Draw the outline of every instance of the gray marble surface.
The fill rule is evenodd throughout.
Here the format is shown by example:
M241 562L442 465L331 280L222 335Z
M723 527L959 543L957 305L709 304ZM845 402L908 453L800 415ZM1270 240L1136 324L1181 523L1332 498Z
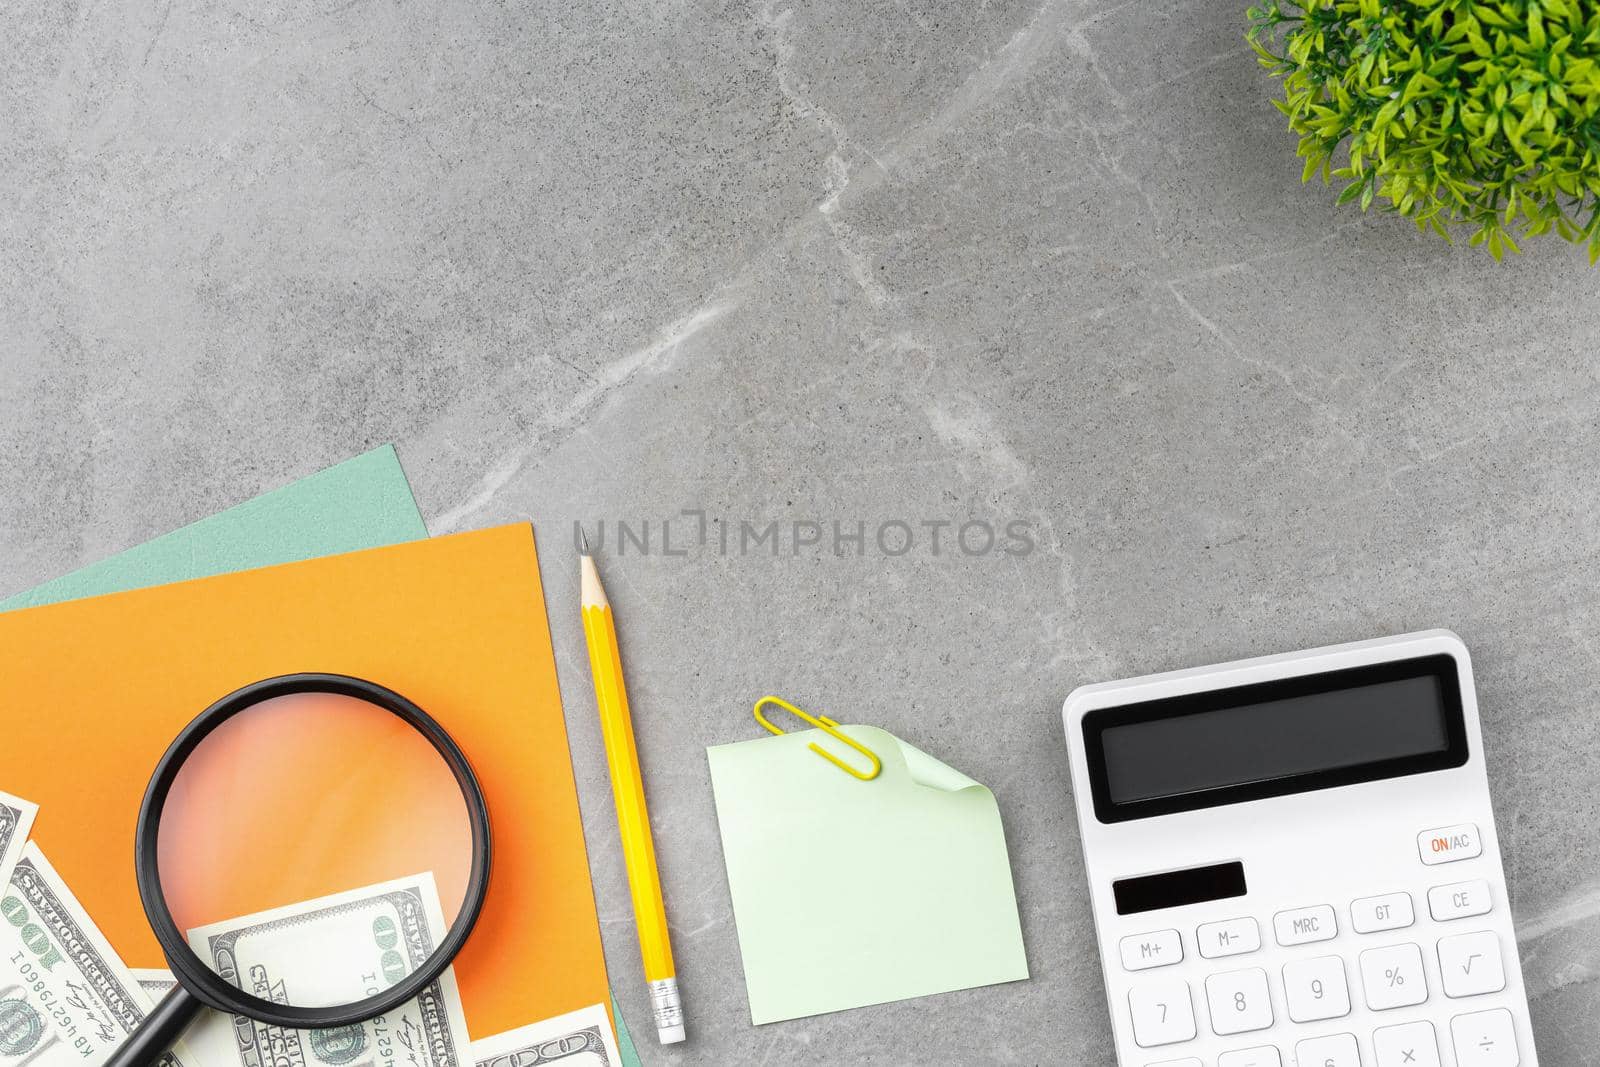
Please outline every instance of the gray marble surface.
M1600 498L1596 273L1562 245L1504 263L1418 236L1404 222L1337 209L1327 189L1305 186L1266 77L1243 45L1241 3L923 2L516 2L49 0L0 11L0 399L0 593L26 587L382 442L395 441L435 533L530 517L537 523L609 962L649 1063L1109 1063L1112 1054L1061 744L1060 699L1085 681L1445 624L1474 648L1491 773L1539 1046L1546 1064L1600 1063L1600 713ZM755 1029L749 1023L702 749L753 734L749 702L766 691L893 730L994 787L1007 825L1033 978L1023 983ZM654 550L606 560L620 615L693 1041L667 1053L650 1045L632 924L578 622L571 522L651 522ZM739 523L869 525L866 556L820 548L736 551ZM918 523L1028 522L1035 551L967 556ZM734 545L662 554L659 524L690 508L733 524ZM871 532L894 519L914 524L919 543L901 557L877 551Z

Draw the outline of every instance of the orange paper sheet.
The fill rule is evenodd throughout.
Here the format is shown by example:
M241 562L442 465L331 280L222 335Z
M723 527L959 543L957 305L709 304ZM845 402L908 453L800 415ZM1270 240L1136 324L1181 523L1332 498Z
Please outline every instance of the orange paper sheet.
M440 721L463 748L480 779L490 810L495 858L484 912L455 966L471 1032L477 1038L610 999L531 526L519 524L304 562L0 614L0 672L6 708L0 718L0 787L41 805L33 836L130 967L160 967L164 960L144 918L133 876L134 833L141 796L156 762L180 728L217 698L253 680L302 670L341 673L370 679L406 695Z

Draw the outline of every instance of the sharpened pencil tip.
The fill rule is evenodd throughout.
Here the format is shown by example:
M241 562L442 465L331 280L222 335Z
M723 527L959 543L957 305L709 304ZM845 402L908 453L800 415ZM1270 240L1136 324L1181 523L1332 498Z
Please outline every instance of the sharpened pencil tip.
M589 548L585 532L580 525L579 530L582 554L586 556L591 554Z

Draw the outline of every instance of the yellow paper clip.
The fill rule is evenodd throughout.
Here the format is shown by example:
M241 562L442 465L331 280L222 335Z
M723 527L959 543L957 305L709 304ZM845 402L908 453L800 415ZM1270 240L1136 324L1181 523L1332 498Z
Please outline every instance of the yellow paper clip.
M763 705L771 704L781 707L865 756L871 763L870 772L862 772L852 767L814 742L809 744L809 748L850 775L862 781L870 781L881 773L882 763L878 756L871 750L843 733L836 721L826 716L814 716L783 699L769 694L757 701L752 711L757 722L774 735L783 736L786 732L769 721L762 713Z

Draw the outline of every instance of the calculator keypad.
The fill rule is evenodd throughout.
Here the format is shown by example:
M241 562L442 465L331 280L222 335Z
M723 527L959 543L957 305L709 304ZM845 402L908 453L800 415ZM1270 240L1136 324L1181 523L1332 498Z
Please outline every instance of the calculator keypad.
M1156 975L1138 982L1128 994L1136 1044L1145 1049L1190 1042L1200 1033L1189 981ZM1424 1004L1430 997L1421 946L1409 942L1376 946L1359 953L1355 967L1368 1009L1381 1012ZM1345 958L1326 955L1285 962L1281 975L1285 1004L1290 1021L1304 1025L1347 1017L1353 1008ZM1211 1031L1224 1037L1270 1029L1276 1023L1266 969L1250 967L1210 974L1203 984ZM1475 931L1441 937L1435 947L1445 996L1456 1000L1500 992L1506 983L1500 938L1494 931ZM1519 1061L1512 1015L1504 1008L1458 1015L1451 1022L1451 1038L1459 1067L1517 1067ZM1439 1067L1438 1035L1430 1022L1419 1021L1379 1027L1372 1033L1377 1067ZM1259 923L1247 916L1204 923L1193 930L1200 957L1219 960L1261 951ZM1124 969L1142 971L1183 961L1184 932L1169 928L1128 937L1120 942ZM1408 928L1416 922L1409 893L1393 893L1351 902L1352 927L1365 934ZM1304 1067L1363 1067L1355 1035L1343 1033L1305 1039L1294 1044L1295 1062ZM1335 920L1330 906L1314 906L1277 913L1273 923L1276 936L1307 945L1331 938ZM1460 909L1479 915L1490 909L1487 883L1480 880L1434 887L1429 893L1430 907L1441 897L1441 916ZM1278 1047L1263 1045L1223 1052L1216 1067L1282 1067ZM1149 1067L1204 1067L1198 1059L1182 1058L1156 1062Z
M1343 920L1331 904L1311 904L1275 912L1268 923L1278 946L1302 951L1265 953L1261 920L1251 915L1217 918L1182 929L1153 930L1123 938L1119 949L1124 970L1142 973L1184 962L1189 951L1212 963L1200 978L1193 961L1174 971L1139 974L1128 994L1135 1043L1143 1049L1160 1049L1168 1058L1140 1060L1140 1067L1280 1067L1287 1061L1297 1067L1441 1067L1441 1056L1453 1049L1455 1067L1521 1067L1513 1012L1472 1000L1505 991L1507 975L1501 934L1460 920L1488 914L1496 907L1490 882L1479 877L1434 885L1421 895L1428 909L1420 918L1442 924L1413 933L1421 903L1411 892L1396 891L1349 900ZM1418 837L1419 854L1430 865L1471 858L1482 853L1476 825L1464 824L1425 832ZM1202 1060L1168 1047L1194 1041L1205 1030L1229 1041ZM1275 1031L1279 1011L1311 1034ZM1385 1015L1350 1018L1358 997L1367 1010ZM1339 938L1344 920L1357 939L1346 936L1338 947L1322 944ZM1407 1010L1431 1002L1427 1021Z
M1268 990L1266 972L1259 967L1208 976L1205 983L1213 1031L1221 1036L1264 1030L1273 1025L1274 1019Z

